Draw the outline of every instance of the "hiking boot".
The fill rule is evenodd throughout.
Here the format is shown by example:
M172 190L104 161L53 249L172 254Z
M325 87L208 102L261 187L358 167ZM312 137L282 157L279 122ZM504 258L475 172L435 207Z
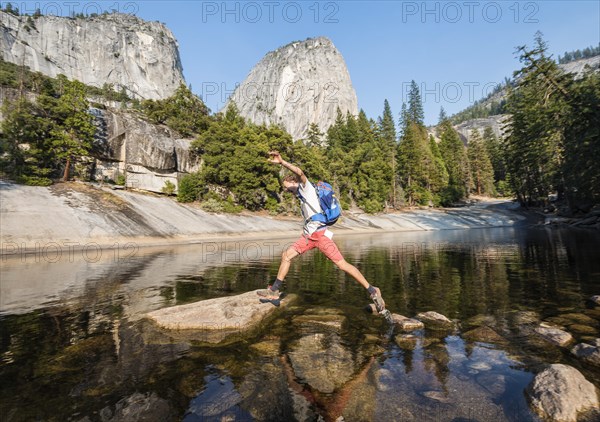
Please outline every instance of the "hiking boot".
M256 294L262 298L269 300L279 299L280 295L280 291L278 290L272 290L270 284L267 289L265 289L257 290Z
M385 303L381 295L381 290L377 287L373 286L376 292L370 295L376 307L378 312L381 313L385 310Z

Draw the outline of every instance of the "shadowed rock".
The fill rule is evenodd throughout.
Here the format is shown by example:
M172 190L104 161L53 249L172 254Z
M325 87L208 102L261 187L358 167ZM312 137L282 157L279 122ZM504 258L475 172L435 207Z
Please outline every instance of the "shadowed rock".
M584 376L576 369L567 365L559 364L553 364L536 376L528 387L526 393L534 410L542 417L557 421L576 421L578 412L589 410L597 410L599 406L596 390L593 384L586 380Z
M554 326L549 325L545 323L541 323L534 331L541 336L546 340L550 342L559 346L565 346L573 341L573 337L569 333L558 328Z
M600 367L600 347L597 345L600 344L600 339L597 339L594 345L583 343L578 344L571 349L571 353L584 362L595 366Z

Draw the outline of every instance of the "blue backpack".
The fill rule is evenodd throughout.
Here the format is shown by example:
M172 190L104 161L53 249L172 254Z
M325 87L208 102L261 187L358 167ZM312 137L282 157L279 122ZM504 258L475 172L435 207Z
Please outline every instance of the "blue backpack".
M320 181L315 185L314 186L318 196L321 210L319 211L314 209L309 203L305 201L303 197L299 195L300 199L308 205L315 213L309 220L320 222L328 226L331 226L337 222L341 214L341 206L336 196L332 187L328 182Z

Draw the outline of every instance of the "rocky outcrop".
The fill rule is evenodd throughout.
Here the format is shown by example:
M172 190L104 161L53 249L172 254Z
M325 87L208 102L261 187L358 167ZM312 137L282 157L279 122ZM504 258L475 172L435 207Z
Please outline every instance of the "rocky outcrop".
M147 22L132 15L116 13L84 18L71 18L52 16L42 16L33 18L0 12L0 51L4 60L15 64L27 66L33 71L38 71L53 78L60 74L100 88L106 83L113 84L119 90L124 89L130 97L141 99L159 99L169 97L184 80L177 42L170 30L160 22Z
M231 101L235 102L242 116L258 124L280 124L296 139L306 138L308 128L311 123L316 123L323 133L334 123L338 107L344 115L348 112L355 116L358 112L357 98L343 57L330 40L324 36L291 43L267 54L251 71L244 81L236 89L224 107L225 110Z
M581 59L562 64L559 64L559 68L566 73L569 73L574 75L576 79L581 78L585 72L592 71L596 72L600 71L600 55L592 57Z
M504 126L510 116L506 114L502 114L498 115L495 115L484 118L473 119L466 121L454 126L464 143L467 144L472 134L472 130L477 130L482 136L486 127L490 127L498 139L502 139L505 134Z
M204 300L188 304L165 308L148 313L146 317L162 329L171 330L193 330L198 333L196 340L212 343L217 343L225 341L240 340L254 329L267 317L279 308L270 303L261 303L255 290L238 295ZM282 300L280 306L285 306L294 300L295 296L291 295Z
M598 398L595 387L575 368L561 364L553 364L543 371L536 375L526 391L532 407L541 417L556 421L568 422L577 420L577 413L588 410L597 410L599 406Z
M164 126L153 125L131 113L120 112L113 110L92 109L98 129L95 144L97 161L93 175L94 179L100 181L107 179L116 181L119 175L125 176L126 186L138 189L155 192L161 192L167 180L177 186L180 175L197 171L200 165L200 158L190 152L191 139L180 139L175 132Z

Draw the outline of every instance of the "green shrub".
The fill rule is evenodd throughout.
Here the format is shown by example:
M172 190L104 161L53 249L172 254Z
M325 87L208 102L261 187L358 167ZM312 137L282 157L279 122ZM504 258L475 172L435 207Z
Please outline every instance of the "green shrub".
M198 173L192 173L184 176L179 180L179 184L177 196L177 200L182 203L193 202L201 199L202 195L207 191L205 182L202 176Z
M52 180L48 178L35 176L20 176L15 180L19 183L30 186L49 186L53 184Z
M161 190L164 193L168 195L172 195L174 194L176 189L176 185L169 180L167 180Z

